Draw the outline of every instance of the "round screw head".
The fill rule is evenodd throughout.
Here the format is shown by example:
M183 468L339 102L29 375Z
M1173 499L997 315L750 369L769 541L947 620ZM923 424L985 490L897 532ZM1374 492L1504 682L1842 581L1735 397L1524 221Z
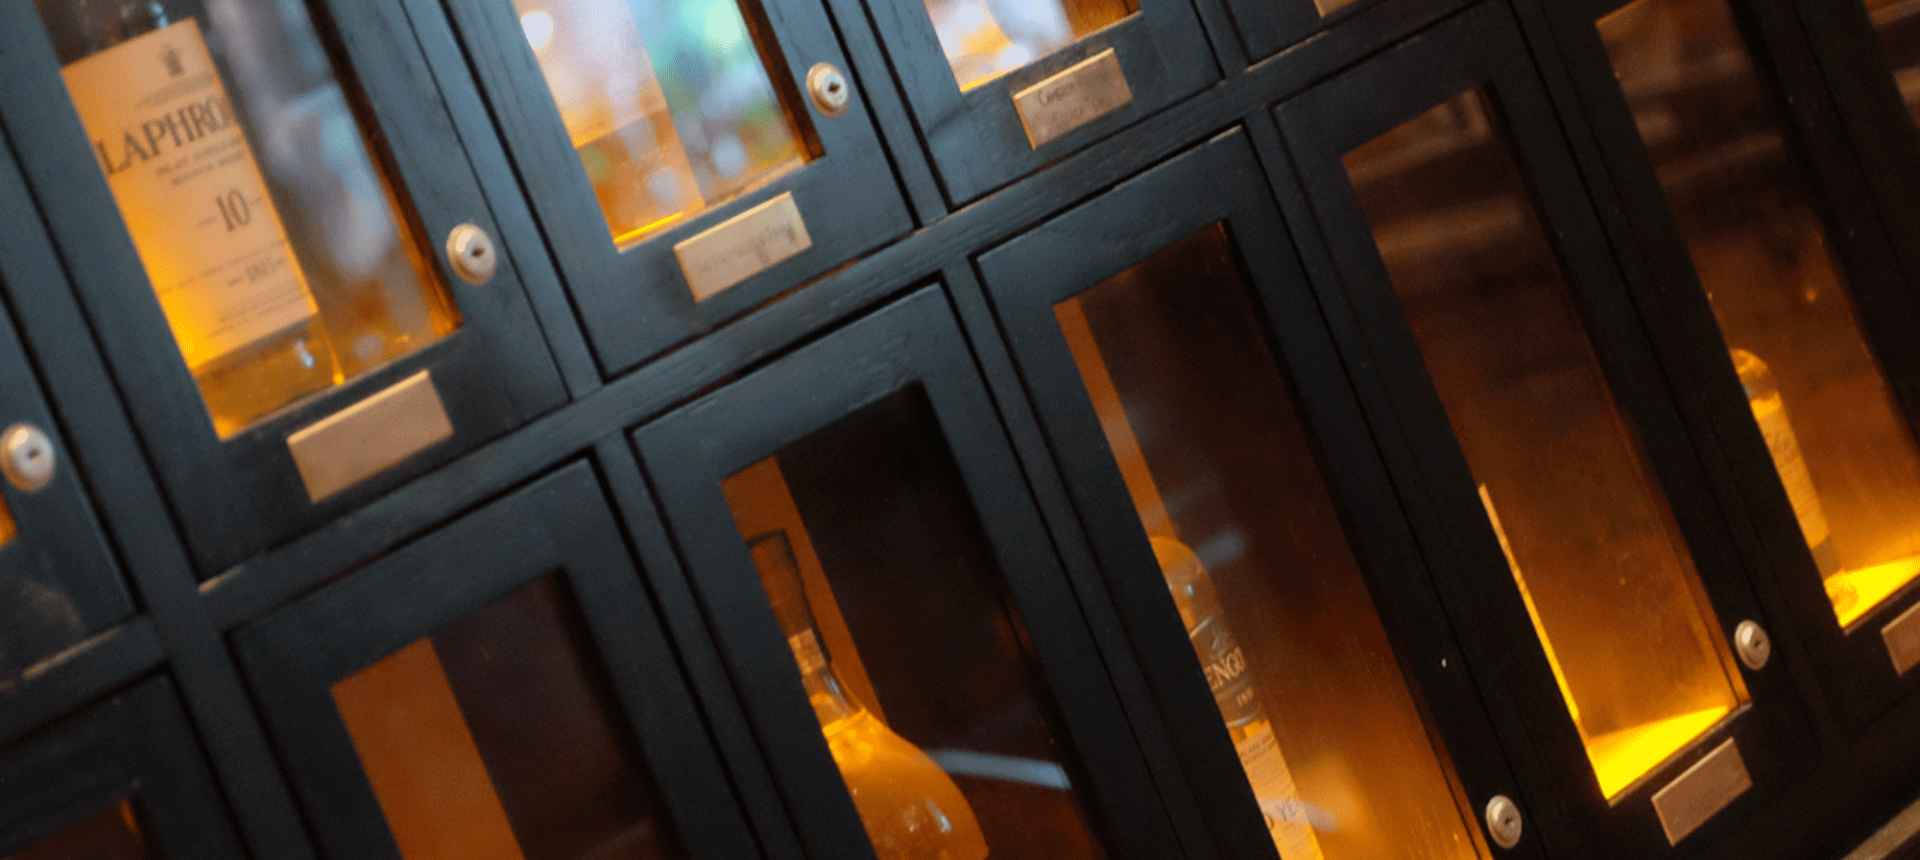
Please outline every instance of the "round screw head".
M845 112L851 100L851 85L841 70L829 63L821 62L813 66L808 75L807 86L811 101L820 112L829 117L837 117Z
M1743 664L1751 670L1757 671L1763 669L1768 663L1771 653L1770 638L1762 626L1752 620L1744 620L1737 626L1735 634L1736 650Z
M489 235L479 227L470 223L465 223L454 228L448 237L447 250L449 262L455 273L463 280L476 286L485 284L496 272L498 263L496 251Z
M39 427L25 423L15 423L0 434L0 471L4 471L9 481L22 491L37 492L50 483L55 474L57 457L52 441Z
M1515 802L1505 795L1497 795L1488 802L1485 813L1486 824L1489 836L1497 846L1503 849L1511 849L1518 845L1524 832L1524 822L1519 808Z

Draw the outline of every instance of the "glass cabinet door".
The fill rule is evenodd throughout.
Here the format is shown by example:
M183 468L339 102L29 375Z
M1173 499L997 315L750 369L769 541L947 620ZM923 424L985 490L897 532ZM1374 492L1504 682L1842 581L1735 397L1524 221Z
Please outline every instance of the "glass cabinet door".
M441 101L431 96L434 80L396 7L312 12L302 3L271 0L164 0L144 3L40 0L11 7L6 25L10 87L0 110L96 332L158 466L201 564L215 568L312 524L356 499L556 406L563 394L526 294Z
M1216 67L1195 11L1187 0L878 0L869 4L886 50L950 202L957 207L1195 92L1217 79ZM836 5L859 15L856 3L837 0Z
M316 836L327 856L401 858L405 860L756 857L751 833L729 789L591 469L575 464L426 537L237 632L235 644Z
M1476 811L1514 788L1410 537L1393 504L1337 502L1338 483L1349 499L1381 498L1386 474L1371 459L1357 405L1352 399L1297 263L1275 238L1286 235L1245 137L1220 138L982 257L979 264L1097 551L1161 679L1168 721L1189 733L1192 780L1223 797L1202 799L1224 829L1246 844L1249 823L1284 860L1492 857ZM1122 229L1150 206L1156 215L1150 229Z
M1084 858L1165 856L1180 851L1111 688L967 352L941 294L931 287L637 431L634 438L695 586L808 851L825 857Z
M0 857L21 860L238 860L245 857L189 723L167 679L146 681L0 749L0 846Z
M1889 182L1813 152L1834 152L1840 134L1816 81L1770 73L1768 63L1794 70L1808 49L1797 29L1776 33L1780 10L1730 0L1638 0L1551 18L1600 129L1607 171L1624 201L1631 233L1646 255L1668 313L1686 329L1695 373L1766 559L1774 564L1838 710L1857 721L1876 715L1913 682L1900 678L1920 657L1920 616L1903 616L1919 596L1909 586L1920 572L1920 448L1913 426L1920 359L1908 333L1920 316L1900 271L1899 218L1878 219L1870 198Z
M420 0L411 5L431 20L450 15L497 118L604 370L615 374L909 231L912 219L877 136L866 89L851 67L820 0L494 0L446 5Z
M135 608L122 572L97 518L75 452L68 447L8 309L0 308L0 449L0 689L13 682L37 664L129 617ZM64 289L57 260L43 231L22 219L0 238L0 287L12 292ZM11 159L0 155L0 209L31 213L33 204Z
M1733 653L1734 630L1745 621L1764 631L1729 539L1712 510L1669 500L1698 498L1706 483L1627 293L1620 284L1566 149L1542 117L1550 114L1511 19L1492 9L1469 15L1283 106L1279 114L1323 223L1351 303L1381 361L1432 506L1465 570L1489 596L1498 588L1511 623L1525 618L1538 661L1527 674L1530 691L1559 700L1563 728L1529 727L1563 768L1555 790L1602 837L1644 852L1679 843L1707 825L1734 826L1729 806L1751 809L1781 775L1795 724L1787 683L1760 648ZM1337 106L1418 75L1387 110L1343 115ZM1571 772L1591 775L1583 787L1565 780Z

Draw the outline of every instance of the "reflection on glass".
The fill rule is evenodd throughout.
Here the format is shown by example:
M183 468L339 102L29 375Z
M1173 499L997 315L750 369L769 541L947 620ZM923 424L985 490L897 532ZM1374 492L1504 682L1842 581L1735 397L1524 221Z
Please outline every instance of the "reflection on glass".
M373 161L303 4L262 0L35 0L59 56L67 88L183 355L198 384L216 430L225 438L265 415L434 341L457 326L456 313L432 277L431 256L417 249L390 188Z
M1605 795L1610 799L1731 713L1746 695L1665 500L1654 483L1633 430L1615 403L1513 160L1478 92L1468 92L1348 154L1344 160L1405 314L1528 609Z
M548 574L452 622L334 685L331 694L404 860L638 860L679 856L664 832L652 789L637 769L616 726L621 724L587 658L592 649L572 615L571 599L555 576Z
M1033 61L1132 14L1137 8L1135 0L924 0L938 38L962 90L973 87Z
M997 565L923 394L915 388L872 404L722 482L722 489L786 636L830 750L881 860L978 860L982 857L1087 860L1104 856L1085 820L1079 795L1053 739L1049 712L1030 667L1018 616L1002 596Z
M1834 259L1800 167L1792 155L1726 6L1719 0L1640 0L1604 18L1598 26L1737 369L1841 625L1853 622L1920 573L1920 450L1859 325L1846 280Z
M1484 856L1469 818L1463 818L1444 752L1433 741L1387 641L1285 383L1264 337L1224 232L1217 225L1189 237L1055 308L1055 313L1232 739L1282 858L1461 860Z
M617 245L627 247L655 230L694 215L783 174L802 163L803 153L792 118L781 104L736 0L513 0L516 11Z
M1873 24L1911 118L1920 126L1920 0L1865 0Z
M120 801L17 853L11 854L1 860L121 860L149 860L153 855L147 848L130 801Z
M34 665L80 641L87 633L87 625L73 599L57 582L58 572L41 565L16 565L0 571L0 690L4 690ZM18 535L19 527L4 499L0 499L0 549L10 545ZM35 577L23 575L23 571L31 571Z

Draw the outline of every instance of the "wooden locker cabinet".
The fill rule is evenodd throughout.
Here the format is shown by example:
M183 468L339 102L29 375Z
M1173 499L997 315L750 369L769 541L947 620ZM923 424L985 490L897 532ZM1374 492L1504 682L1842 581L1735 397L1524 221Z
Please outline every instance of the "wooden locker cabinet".
M1252 353L1194 352L1260 367L1283 397L1245 410L1293 423L1231 441L1301 465L1283 506L1350 559L1335 580L1374 616L1378 674L1398 673L1466 857L1837 858L1910 801L1920 762L1920 692L1888 668L1882 628L1917 599L1908 587L1858 628L1837 627L1741 394L1593 25L1621 4L1521 0L1360 0L1324 13L1306 0L1140 0L1131 15L977 88L959 89L919 1L769 0L742 8L786 98L823 57L848 73L858 106L837 118L807 113L817 159L620 255L612 250L507 0L301 0L409 223L464 320L450 336L220 441L76 121L33 1L5 0L0 31L0 219L0 424L40 423L62 458L52 486L37 495L0 488L22 530L0 559L28 559L85 605L79 637L0 690L0 854L81 824L113 830L123 796L155 857L399 857L379 768L361 761L351 692L373 666L473 639L465 626L510 605L559 606L573 687L630 770L622 816L646 806L669 854L790 860L876 855L756 567L734 479L776 457L816 569L834 601L819 631L854 697L957 776L1002 857L1074 854L1272 860L1278 853L1171 597L1111 439L1054 307L1202 241L1224 255L1195 275L1190 310L1216 307L1203 286L1228 284ZM1752 620L1771 635L1771 661L1726 669L1745 697L1725 719L1609 799L1601 788L1442 402L1341 156L1475 86L1491 94L1489 131L1511 154L1609 394L1643 450L1652 498L1669 509L1721 641ZM1914 403L1916 137L1866 11L1856 1L1728 0L1861 305L1861 323L1901 403ZM287 454L288 437L424 369L434 375L453 436L316 504ZM792 191L822 230L812 250L699 304L675 274L672 245ZM1135 89L1130 103L1035 149L1012 106L1014 93L1111 49ZM479 774L507 794L495 836L544 846L523 800L551 772L498 759L504 718L460 697L473 664L453 667L453 707L477 727ZM1711 798L1697 827L1670 841L1653 798L1733 741L1752 786ZM998 700L975 690L1015 691L1024 740L998 747L931 725ZM458 281L439 248L454 225L471 221L491 234L502 266L485 287ZM1511 849L1489 827L1488 814L1523 827ZM1312 703L1304 693L1266 706L1276 719ZM1359 856L1329 836L1328 860Z

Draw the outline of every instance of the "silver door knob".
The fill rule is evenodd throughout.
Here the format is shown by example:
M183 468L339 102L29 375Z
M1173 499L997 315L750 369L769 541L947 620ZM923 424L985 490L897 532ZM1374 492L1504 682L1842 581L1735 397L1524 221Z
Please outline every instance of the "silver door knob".
M851 100L851 85L842 71L830 63L822 62L812 66L807 78L807 87L811 101L820 112L829 117L837 117L845 112Z
M497 254L490 236L481 228L470 223L464 223L454 228L448 237L447 250L449 262L455 273L463 280L476 286L483 285L491 279L497 270Z
M1502 849L1512 849L1520 842L1524 829L1523 817L1517 804L1505 795L1497 795L1488 802L1485 812L1485 816L1488 833L1493 842Z
M1771 653L1770 638L1762 626L1751 620L1744 620L1737 626L1734 638L1737 652L1742 662L1750 669L1756 671L1763 669L1768 663Z
M31 493L43 489L55 476L57 457L53 443L46 433L36 426L26 423L15 423L0 434L0 468L12 484L23 491Z

